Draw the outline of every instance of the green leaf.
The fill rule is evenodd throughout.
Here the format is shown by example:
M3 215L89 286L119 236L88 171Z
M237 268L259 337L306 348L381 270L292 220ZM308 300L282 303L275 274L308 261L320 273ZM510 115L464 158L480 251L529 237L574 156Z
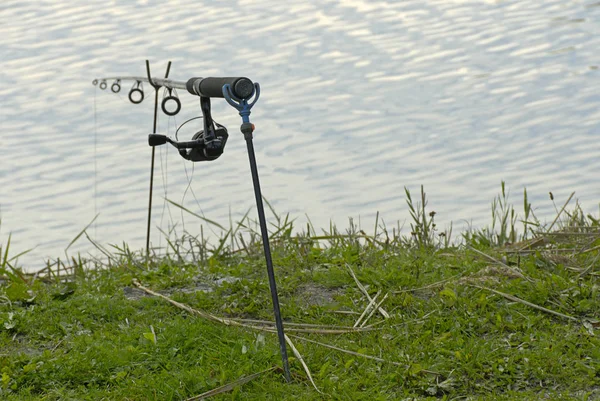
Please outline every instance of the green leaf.
M26 373L34 371L37 369L37 365L35 363L31 363L24 366L23 367L23 372Z
M143 336L154 344L156 345L157 341L155 331L152 325L150 327L150 332L143 333Z
M408 372L410 374L408 375L414 376L418 374L423 371L423 369L421 365L417 363L411 365Z
M156 344L156 340L154 334L155 333L150 332L147 332L143 333L143 336L150 341L155 344Z
M441 297L443 302L448 306L454 306L456 303L457 299L457 295L453 290L449 288L446 288L439 292L440 297Z
M321 367L319 373L319 378L324 378L327 374L328 370L331 365L331 363L330 361L326 361Z
M20 282L13 282L6 288L5 293L7 297L8 297L10 301L24 301L30 298L28 291L28 287L24 284Z
M4 322L4 324L3 325L6 330L10 330L14 328L16 326L16 322L13 320L14 316L14 314L13 312L9 312L8 315L8 321Z
M9 375L5 372L4 373L3 371L1 380L2 384L2 388L6 389L7 388L8 388L9 383L11 379Z
M75 293L76 285L75 283L67 283L60 291L52 294L52 298L56 300L64 300L66 299Z

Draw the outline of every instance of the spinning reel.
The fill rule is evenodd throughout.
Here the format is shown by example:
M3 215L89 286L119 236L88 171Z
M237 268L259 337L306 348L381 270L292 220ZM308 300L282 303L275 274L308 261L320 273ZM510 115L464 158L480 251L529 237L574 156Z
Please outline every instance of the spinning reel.
M155 134L150 134L148 138L148 142L150 146L157 146L162 145L168 142L179 150L179 154L185 159L194 162L216 160L223 152L229 135L228 134L226 127L214 121L211 115L211 107L210 98L201 96L200 100L203 119L203 130L194 134L191 141L181 141L173 140L165 135Z

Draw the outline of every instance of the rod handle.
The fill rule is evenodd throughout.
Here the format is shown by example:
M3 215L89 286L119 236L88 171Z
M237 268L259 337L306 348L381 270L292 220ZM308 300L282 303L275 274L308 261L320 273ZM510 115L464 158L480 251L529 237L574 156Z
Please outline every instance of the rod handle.
M224 97L222 89L224 85L229 84L234 95L239 99L248 99L254 94L254 85L252 81L245 77L209 77L205 78L197 77L189 79L186 83L186 88L190 94L211 98L222 98Z

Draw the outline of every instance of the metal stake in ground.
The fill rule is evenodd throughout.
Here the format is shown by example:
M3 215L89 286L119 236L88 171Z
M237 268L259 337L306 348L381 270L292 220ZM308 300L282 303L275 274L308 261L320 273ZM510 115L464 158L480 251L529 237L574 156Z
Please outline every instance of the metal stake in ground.
M150 179L149 194L149 201L147 222L146 251L147 262L149 265L150 255L150 240L151 218L151 213L153 189L154 166L155 162L155 147L152 146ZM158 92L161 86L155 83L151 77L149 61L146 60L147 77L150 84L154 87L155 91L154 119L153 126L153 134L156 134L157 128L158 99ZM171 61L169 61L167 67L165 75L165 79L167 79L170 71Z
M241 131L244 135L246 141L253 183L260 226L269 281L280 348L284 372L287 382L291 381L284 330L281 316L274 272L271 255L264 209L255 154L252 140L253 136L254 125L249 122L250 108L256 103L260 94L260 86L255 82L255 97L252 103L248 104L247 100L238 98L233 95L230 85L227 84L223 86L223 94L228 103L238 110L243 122L241 126Z

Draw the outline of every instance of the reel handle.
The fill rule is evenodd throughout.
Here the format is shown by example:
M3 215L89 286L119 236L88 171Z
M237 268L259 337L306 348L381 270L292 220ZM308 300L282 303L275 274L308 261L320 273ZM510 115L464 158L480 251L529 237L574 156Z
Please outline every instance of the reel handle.
M205 146L204 140L180 141L174 141L166 136L159 134L149 134L148 139L149 146L158 146L168 143L172 144L175 148L180 149L200 148Z

